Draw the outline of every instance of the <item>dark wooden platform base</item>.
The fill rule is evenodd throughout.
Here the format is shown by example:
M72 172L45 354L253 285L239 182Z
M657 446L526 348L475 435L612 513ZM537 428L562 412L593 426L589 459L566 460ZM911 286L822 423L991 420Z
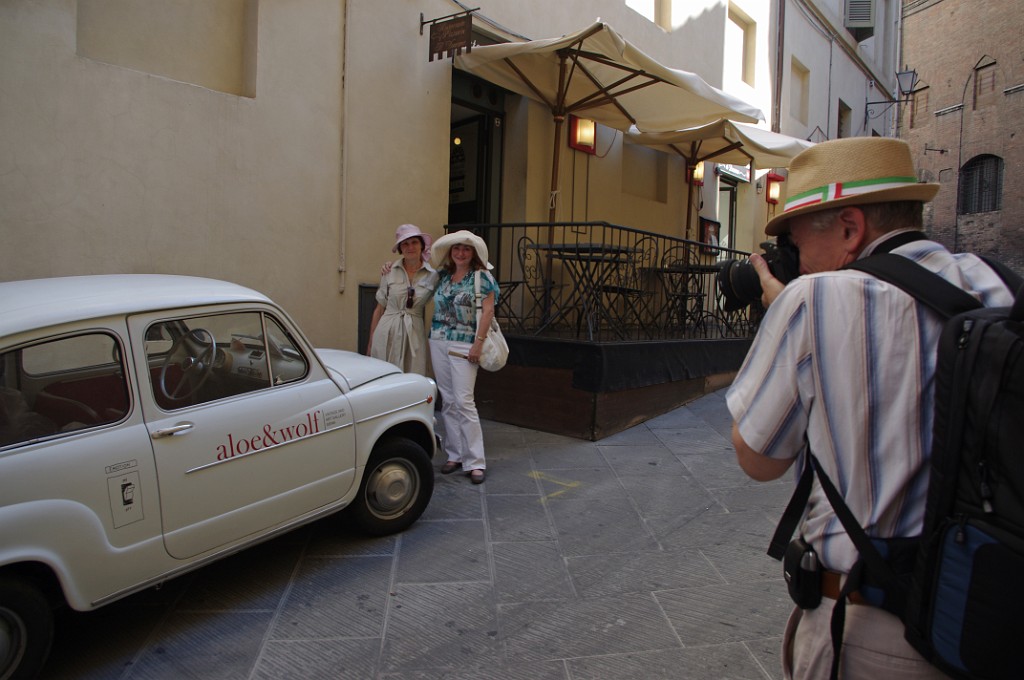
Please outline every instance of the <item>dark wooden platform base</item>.
M479 372L475 392L478 411L482 418L593 441L599 440L669 411L730 383L749 347L750 340L687 340L652 343L587 343L529 338L509 337L510 361L504 369L495 373Z

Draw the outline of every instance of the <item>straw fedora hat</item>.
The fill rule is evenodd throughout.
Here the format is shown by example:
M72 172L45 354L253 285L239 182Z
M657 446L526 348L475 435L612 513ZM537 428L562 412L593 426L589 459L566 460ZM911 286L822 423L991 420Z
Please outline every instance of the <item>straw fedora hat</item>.
M423 246L422 257L425 262L429 259L431 250L432 238L430 235L422 231L418 226L411 224L403 224L396 229L395 236L395 242L391 252L399 253L401 242L414 237L418 237L422 240Z
M432 263L435 268L440 269L446 266L450 261L449 253L452 246L458 244L465 244L474 248L478 257L485 265L487 269L494 269L488 261L488 249L482 238L467 230L463 230L441 236L432 247Z
M898 201L931 201L941 185L933 183L920 183L917 178L909 146L901 140L878 137L854 137L822 142L798 154L789 165L788 194L782 213L766 223L765 232L773 237L788 232L788 220L796 216L841 206Z

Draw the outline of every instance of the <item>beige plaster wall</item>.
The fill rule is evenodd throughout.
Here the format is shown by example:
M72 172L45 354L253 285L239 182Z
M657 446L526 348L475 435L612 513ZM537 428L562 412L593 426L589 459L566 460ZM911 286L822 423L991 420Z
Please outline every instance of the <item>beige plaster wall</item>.
M317 344L356 349L359 285L375 286L398 225L412 221L438 237L447 215L451 63L428 59L428 29L421 36L419 21L449 14L458 8L446 0L218 0L218 20L253 22L231 39L242 47L240 94L227 93L214 69L171 77L149 64L115 65L79 54L77 0L8 0L0 3L0 229L0 279L108 272L168 272L225 278L261 289L286 306ZM603 127L598 138L600 157L584 158L561 143L559 219L601 220L682 236L686 201L685 167L679 158L662 160L661 185L649 193L627 191L621 134ZM654 57L671 66L695 71L713 84L722 84L722 37L709 30L698 43L683 30L663 30L617 0L557 3L546 0L486 0L472 4L499 25L534 39L580 29L600 17ZM510 222L547 220L553 129L549 113L539 105L514 96L507 99L502 218ZM110 61L128 62L121 45L92 44L89 55L111 48ZM714 217L716 193L708 183L702 214ZM722 2L705 0L700 16L722 16ZM177 6L211 9L204 0L177 0ZM107 13L101 21L116 24L117 13ZM79 0L94 11L98 0Z
M337 0L269 1L259 2L257 96L243 97L80 56L76 48L76 2L72 0L10 0L0 3L0 235L0 278L9 279L93 273L144 272L190 274L223 278L261 289L286 306L317 344L334 344L346 335L345 306L338 292L341 140L342 4Z

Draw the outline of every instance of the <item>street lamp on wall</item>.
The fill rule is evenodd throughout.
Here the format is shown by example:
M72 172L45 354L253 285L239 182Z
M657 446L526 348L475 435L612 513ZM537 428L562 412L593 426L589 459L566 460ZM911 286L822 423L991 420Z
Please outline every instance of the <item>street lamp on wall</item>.
M584 153L592 154L596 154L596 124L594 120L582 118L570 114L569 119L569 146Z
M896 72L898 91L898 96L892 100L868 101L865 104L865 119L876 118L882 115L894 104L907 103L912 101L912 96L918 81L918 76L915 68ZM884 105L886 106L872 116L872 107L878 105Z
M773 172L769 172L766 177L766 202L776 206L779 202L781 194L781 184L786 178L782 175Z

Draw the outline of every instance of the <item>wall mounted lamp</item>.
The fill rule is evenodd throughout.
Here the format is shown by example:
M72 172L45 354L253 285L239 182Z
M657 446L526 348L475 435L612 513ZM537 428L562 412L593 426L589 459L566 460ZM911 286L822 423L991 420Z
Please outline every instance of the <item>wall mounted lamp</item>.
M569 146L579 151L590 154L596 154L596 124L594 120L583 118L570 114L569 119Z
M776 206L779 202L781 194L781 184L786 178L782 175L770 171L766 176L766 183L767 187L766 196L766 202Z
M693 186L703 186L704 182L704 172L705 166L704 161L700 161L691 167L691 174L690 181Z
M876 118L885 113L893 104L907 103L912 101L912 96L918 81L918 76L915 68L896 72L898 92L898 96L892 100L868 101L865 104L865 118ZM872 106L885 104L885 107L880 111L872 116Z

